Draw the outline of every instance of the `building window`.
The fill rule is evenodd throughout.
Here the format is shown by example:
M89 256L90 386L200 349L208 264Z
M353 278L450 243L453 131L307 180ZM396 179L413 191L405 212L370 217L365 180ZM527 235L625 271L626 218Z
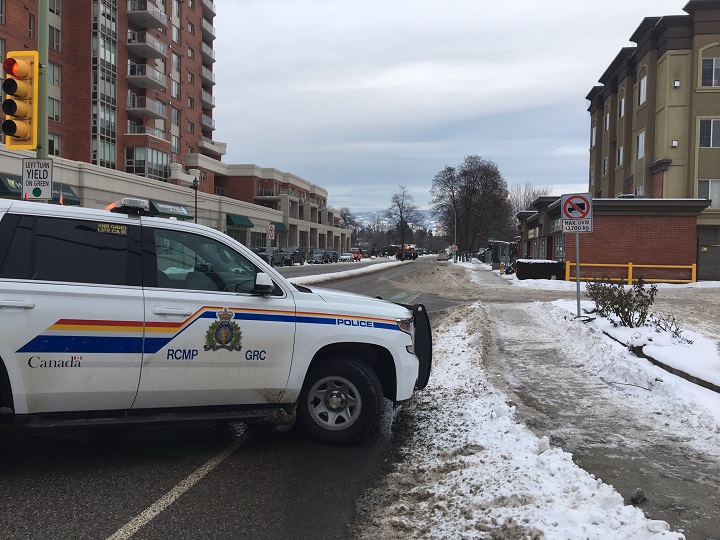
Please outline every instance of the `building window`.
M591 166L589 170L589 185L592 186L594 185L595 175L595 168Z
M606 156L605 155L602 159L602 175L606 175L608 172L608 157Z
M194 49L190 47L188 47L188 51L187 52L189 60L194 58Z
M47 80L49 84L53 86L60 87L61 85L61 67L60 65L50 61L48 66L47 75Z
M49 97L48 100L48 106L47 104L48 109L47 114L48 112L48 118L57 121L61 121L61 115L60 110L61 104L60 100Z
M172 53L172 70L179 73L180 72L181 64L181 59L180 55L176 53Z
M720 147L720 119L707 119L700 121L700 141L699 146L702 148L716 148Z
M194 124L192 122L188 122L188 133L194 133Z
M189 34L194 35L195 31L194 29L194 25L192 22L188 21L187 25L187 29L189 33Z
M591 148L595 146L596 144L596 134L597 130L594 121L591 128Z
M172 27L172 38L173 42L178 43L180 43L180 28L174 25Z
M647 77L643 76L639 81L638 86L638 103L637 101L638 106L642 105L647 99Z
M49 0L49 11L57 15L61 15L61 8L62 0Z
M558 234L554 236L554 259L557 261L564 261L564 234Z
M178 126L179 128L180 124L180 110L174 107L171 107L171 119L172 125Z
M172 80L171 83L171 93L172 97L176 99L180 99L180 82L178 81Z
M625 113L625 98L623 97L619 99L618 110L618 118L623 118Z
M188 82L192 85L194 85L195 78L194 77L194 73L190 71L189 70L187 74Z
M172 15L175 17L180 17L181 13L181 5L180 0L173 0L172 7L173 7L172 11Z
M701 85L707 87L720 87L720 58L704 58L702 61L702 68Z
M28 36L30 39L34 39L35 27L35 17L34 13L29 12L28 15Z
M49 45L50 49L60 52L61 50L61 34L60 30L52 26L49 26Z
M169 179L169 154L152 148L140 147L129 147L125 149L125 170L130 173L167 182Z
M188 106L190 109L194 109L194 98L190 96L188 96Z
M5 58L6 54L6 42L4 38L0 38L0 58ZM1 3L4 0L0 0Z
M172 147L171 149L172 153L177 154L181 153L180 152L180 137L172 134L171 139L171 143Z
M6 4L5 0L0 0L0 24L5 24ZM4 50L3 53L2 57L4 58Z
M624 147L620 145L617 149L617 154L616 167L620 167L623 165L624 151Z
M52 134L48 134L48 151L49 155L60 156L61 146L61 139L60 135Z
M710 208L720 208L720 180L716 179L711 180L698 180L698 198L708 199L711 200L711 204Z
M644 158L645 136L645 132L641 130L636 136L636 160L640 160L640 159Z
M188 6L190 9L194 9L194 0L188 0Z
M610 130L610 115L609 110L607 110L604 116L604 131L607 132Z

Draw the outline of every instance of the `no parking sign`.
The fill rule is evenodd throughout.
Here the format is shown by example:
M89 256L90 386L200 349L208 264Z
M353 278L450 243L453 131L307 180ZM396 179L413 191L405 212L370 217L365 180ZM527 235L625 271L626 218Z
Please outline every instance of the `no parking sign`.
M562 207L563 233L573 233L592 232L592 196L589 192L582 194L570 194L562 195L561 202Z

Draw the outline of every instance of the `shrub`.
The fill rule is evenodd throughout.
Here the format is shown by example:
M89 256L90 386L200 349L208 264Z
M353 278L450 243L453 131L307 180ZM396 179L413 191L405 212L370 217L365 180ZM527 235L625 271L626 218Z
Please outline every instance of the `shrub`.
M588 283L586 287L586 296L595 302L596 311L600 316L607 317L614 315L620 320L616 321L622 326L633 328L645 325L650 314L650 309L657 293L657 286L653 283L649 289L645 288L644 282L641 277L635 284L629 287L619 283L612 283L609 279Z

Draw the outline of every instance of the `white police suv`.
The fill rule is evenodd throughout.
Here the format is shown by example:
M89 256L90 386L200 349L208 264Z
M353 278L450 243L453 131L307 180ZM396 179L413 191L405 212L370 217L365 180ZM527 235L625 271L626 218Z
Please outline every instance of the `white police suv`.
M430 374L432 347L429 321L423 305L404 306L364 296L292 285L243 245L217 230L195 224L146 216L147 201L126 198L109 211L0 199L0 420L36 426L85 425L183 420L269 420L290 425L295 419L313 439L336 444L352 444L368 434L380 417L384 397L397 403L408 400L415 389L424 389Z

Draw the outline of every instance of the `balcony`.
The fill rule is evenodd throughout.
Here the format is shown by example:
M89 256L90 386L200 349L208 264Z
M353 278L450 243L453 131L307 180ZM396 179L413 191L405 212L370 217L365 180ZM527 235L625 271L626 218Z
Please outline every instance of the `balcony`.
M203 41L212 42L215 38L215 28L207 19L203 18L201 27L202 29L202 37Z
M127 10L128 21L131 27L147 29L154 28L158 29L167 27L168 19L167 15L151 3L146 0L128 0Z
M211 94L205 90L201 90L201 101L203 108L215 108L215 97Z
M139 88L150 89L165 89L167 80L166 76L154 68L145 64L130 64L128 67L127 81L132 85Z
M143 116L147 118L160 119L167 119L167 108L165 103L143 96L128 96L126 111L132 115L139 116Z
M129 53L134 56L145 58L167 58L167 45L152 35L144 31L138 32L128 31L127 48Z
M216 61L214 49L210 46L204 42L202 42L201 45L202 63L212 64Z
M210 0L202 0L202 16L208 19L212 19L216 14L216 8L214 3Z
M166 137L165 132L157 128L148 126L136 125L129 125L127 133L129 135L148 135L153 137L167 142L168 140Z
M211 117L207 115L203 114L201 114L201 122L202 126L210 129L213 130L215 129L215 120Z
M201 66L201 78L203 82L207 85L215 85L216 83L215 78L215 74L211 70L204 66Z
M226 154L227 143L216 141L214 141L208 137L202 136L199 142L199 147L203 155L221 156Z

